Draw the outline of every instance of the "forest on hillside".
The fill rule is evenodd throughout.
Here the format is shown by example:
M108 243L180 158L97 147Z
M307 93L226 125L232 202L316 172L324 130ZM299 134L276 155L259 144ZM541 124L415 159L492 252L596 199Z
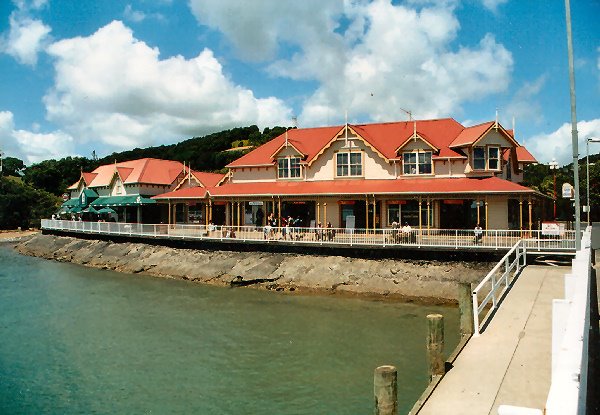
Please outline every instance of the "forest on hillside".
M39 226L39 218L48 217L60 206L61 201L60 197L68 187L78 180L82 171L89 172L101 165L147 157L174 160L189 163L193 169L201 171L222 172L227 164L249 151L248 147L235 151L238 147L258 146L285 132L285 127L266 128L261 132L256 125L227 130L200 137L194 137L175 144L141 148L115 153L98 159L83 157L67 157L57 160L47 160L28 166L21 160L11 157L3 158L3 170L0 177L0 229L11 229L19 227ZM553 171L546 164L537 164L526 167L524 184L550 197L554 195L554 172L556 176L557 196L557 219L568 221L573 220L574 210L572 201L561 198L561 188L563 183L573 184L573 174L572 163ZM590 196L592 208L591 217L592 221L600 221L600 154L590 155ZM586 159L582 158L579 163L581 206L586 205L587 182L586 171ZM587 219L587 213L582 213L582 220Z
M285 132L286 127L265 128L262 133L256 125L226 130L201 137L195 137L170 145L163 145L117 152L98 159L83 157L67 157L57 160L52 159L26 166L22 160L12 157L3 158L3 170L0 176L0 229L14 229L18 227L26 228L39 225L40 218L49 217L57 210L61 203L60 197L66 189L79 179L82 171L89 172L101 165L143 158L154 158L174 160L189 163L193 170L215 172L222 171L227 164L249 151L248 149L234 150L239 147L258 146Z

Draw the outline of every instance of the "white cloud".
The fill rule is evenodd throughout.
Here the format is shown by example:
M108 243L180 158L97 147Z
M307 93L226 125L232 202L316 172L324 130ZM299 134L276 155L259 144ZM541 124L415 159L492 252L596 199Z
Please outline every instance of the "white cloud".
M542 75L532 82L526 82L515 94L505 110L501 111L501 122L507 126L513 116L519 123L528 124L540 124L543 120L543 108L538 99L538 95L546 83L548 76Z
M61 158L68 154L73 154L73 139L67 134L61 131L49 133L38 133L22 130L16 130L14 124L14 118L12 112L8 111L0 111L0 140L4 156L16 157L24 160L26 164L29 164L52 158Z
M31 10L38 10L44 7L48 2L48 0L13 0L13 5L14 3L18 10L24 11Z
M0 40L0 51L12 56L20 63L34 66L37 62L38 53L44 48L49 39L49 35L51 28L39 20L30 18L29 16L14 12L10 15L10 28L8 34L4 34Z
M509 0L482 0L484 6L488 9L495 13L497 10L499 6L507 2Z
M572 162L572 136L570 123L565 123L555 131L547 134L540 134L526 140L525 144L535 157L542 163L547 163L555 158L559 164L564 165ZM589 121L580 121L577 123L579 155L580 158L584 156L586 152L586 139L594 137L600 138L600 119L594 119ZM590 152L594 154L598 153L598 149L593 150L592 146L599 146L593 143L590 147Z
M188 59L178 56L160 60L159 51L134 38L131 30L118 21L114 21L90 36L61 40L46 49L54 59L56 73L54 85L44 98L48 119L60 126L63 131L81 143L88 142L103 144L110 149L124 149L136 146L147 146L243 125L256 124L263 127L290 122L291 110L276 98L256 98L251 91L235 84L223 74L223 68L210 50L206 49L194 58Z
M141 22L146 19L146 15L145 13L141 11L135 10L132 8L131 4L127 4L123 12L123 15L126 20L132 21L136 23Z
M444 116L461 112L462 103L483 99L488 95L504 91L508 86L513 65L512 55L488 33L477 45L454 46L460 25L455 14L456 1L435 2L415 0L407 5L393 5L390 0L329 2L314 1L298 2L264 2L251 10L241 9L237 0L190 0L191 8L199 22L220 30L235 46L242 58L258 60L279 56L268 68L271 75L298 80L316 80L320 85L306 100L299 118L301 125L317 125L340 121L346 108L352 118L379 120L399 119L404 116L399 108L411 109L417 118ZM292 56L280 56L289 50L295 51Z

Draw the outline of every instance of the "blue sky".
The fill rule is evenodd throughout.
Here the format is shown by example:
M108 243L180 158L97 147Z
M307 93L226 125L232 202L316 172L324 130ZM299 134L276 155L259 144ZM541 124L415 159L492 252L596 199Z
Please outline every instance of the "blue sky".
M256 124L260 127L291 124L296 116L300 127L342 124L347 110L350 123L407 120L406 109L418 119L452 117L467 126L494 119L497 108L500 121L509 129L515 117L517 137L543 163L555 158L562 164L570 162L570 111L564 1L471 0L345 1L221 0L108 0L0 0L0 148L6 155L18 157L29 163L72 155L90 156L93 149L100 155L122 150L174 142L237 126ZM571 2L576 74L578 128L583 156L586 137L600 137L600 0Z

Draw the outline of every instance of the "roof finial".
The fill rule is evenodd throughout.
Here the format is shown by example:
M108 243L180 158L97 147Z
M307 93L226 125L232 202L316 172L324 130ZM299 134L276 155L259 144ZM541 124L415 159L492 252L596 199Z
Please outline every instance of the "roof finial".
M516 135L515 118L513 114L512 121L512 125L513 137L515 140L516 142Z
M348 112L346 108L345 113L345 147L348 147Z
M498 109L496 106L495 121L494 128L497 129L498 129Z

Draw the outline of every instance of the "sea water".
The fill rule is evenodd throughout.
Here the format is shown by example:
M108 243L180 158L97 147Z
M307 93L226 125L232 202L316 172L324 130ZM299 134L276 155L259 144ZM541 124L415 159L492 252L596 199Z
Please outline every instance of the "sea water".
M19 255L7 247L0 247L0 414L320 414L368 414L373 412L373 370L384 363L398 368L399 413L406 413L427 385L426 360L426 315L435 311L445 316L446 354L450 352L458 340L458 311L452 308L334 297L288 295L245 288L234 289L205 286L190 282L116 273Z

